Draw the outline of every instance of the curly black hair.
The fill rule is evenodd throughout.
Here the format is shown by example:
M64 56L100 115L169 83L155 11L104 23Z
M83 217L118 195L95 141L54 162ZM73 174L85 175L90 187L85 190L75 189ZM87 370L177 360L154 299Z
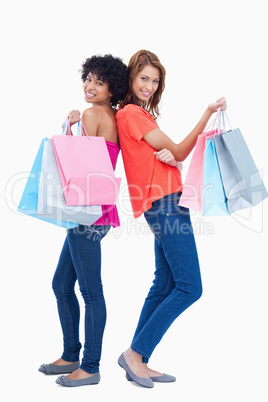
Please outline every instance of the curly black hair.
M95 55L86 59L82 65L81 74L81 78L83 82L85 82L89 73L97 76L97 78L108 84L108 88L112 95L111 102L111 106L117 106L119 102L123 100L127 93L128 89L128 72L127 67L120 58L114 57L110 54L103 55L105 56Z

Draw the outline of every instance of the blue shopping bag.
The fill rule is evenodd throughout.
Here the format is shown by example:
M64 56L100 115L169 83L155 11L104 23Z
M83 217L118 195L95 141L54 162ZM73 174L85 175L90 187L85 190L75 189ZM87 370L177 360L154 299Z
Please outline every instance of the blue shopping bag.
M248 208L256 205L264 200L268 195L260 174L239 128L225 132L214 139L222 178L223 184L228 201L227 202L229 211L233 212L244 208Z
M206 141L206 145L204 153L204 161L203 184L203 211L202 215L207 216L215 216L230 215L227 206L227 201L222 181L215 147L214 138L213 138Z
M43 139L40 146L30 173L19 204L17 211L25 214L42 220L56 225L62 227L70 229L78 226L76 223L56 220L45 218L46 217L37 216L38 194L40 177L40 173L41 169L43 152L45 139Z

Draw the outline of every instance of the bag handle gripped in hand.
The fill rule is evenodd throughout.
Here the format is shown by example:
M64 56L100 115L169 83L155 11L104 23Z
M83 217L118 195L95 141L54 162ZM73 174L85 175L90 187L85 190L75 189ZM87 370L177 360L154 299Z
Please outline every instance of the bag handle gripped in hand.
M217 117L218 133L220 133L220 129L221 123L222 121L222 125L223 127L224 133L228 133L227 132L225 124L225 116L227 120L230 127L231 131L233 131L231 124L227 115L226 111L221 110L221 107L218 107L217 110Z
M87 132L84 125L82 121L81 120L77 122L77 136L87 136L88 139L90 139L90 136L88 136ZM66 119L66 120L63 127L62 135L72 135L70 122L69 119Z

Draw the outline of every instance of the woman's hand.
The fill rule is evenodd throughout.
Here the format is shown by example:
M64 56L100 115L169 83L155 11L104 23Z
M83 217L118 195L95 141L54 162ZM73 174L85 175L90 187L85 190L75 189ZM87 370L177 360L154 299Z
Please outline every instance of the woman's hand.
M160 151L156 153L158 159L159 159L163 162L168 163L172 166L176 165L175 161L184 161L193 149L196 143L198 136L203 132L206 127L208 122L212 115L212 114L216 112L218 107L221 107L222 110L226 110L226 99L223 97L216 101L216 103L210 104L206 109L203 115L199 121L190 133L179 143L175 143L163 132L158 128L152 130L143 136L144 140L155 149ZM163 151L169 149L172 155L171 159L167 161L163 161L163 154L160 159L158 154Z
M164 148L165 149L163 149L159 151L154 153L156 155L156 159L171 166L176 166L177 163L175 158L172 153L168 150Z
M81 113L77 110L73 110L68 114L68 118L71 126L76 123L80 121L81 119Z
M70 124L70 126L71 126L76 123L80 121L81 119L80 117L81 113L77 110L72 110L68 115L66 120L63 122L62 127L63 128L66 121L69 120Z
M217 112L217 108L220 107L221 107L221 111L222 109L223 111L227 109L227 106L225 97L223 97L219 98L216 102L217 103L213 103L209 105L208 106L208 110L212 113L213 113Z

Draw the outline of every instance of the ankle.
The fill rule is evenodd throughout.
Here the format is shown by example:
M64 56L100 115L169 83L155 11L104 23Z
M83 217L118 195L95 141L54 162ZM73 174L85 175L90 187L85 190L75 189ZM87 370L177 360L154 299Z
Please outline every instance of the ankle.
M52 364L57 365L66 365L74 363L75 362L71 362L61 359L63 358L59 358L59 359L52 363Z
M130 348L128 349L124 352L124 356L128 359L134 362L138 363L142 363L142 356Z

